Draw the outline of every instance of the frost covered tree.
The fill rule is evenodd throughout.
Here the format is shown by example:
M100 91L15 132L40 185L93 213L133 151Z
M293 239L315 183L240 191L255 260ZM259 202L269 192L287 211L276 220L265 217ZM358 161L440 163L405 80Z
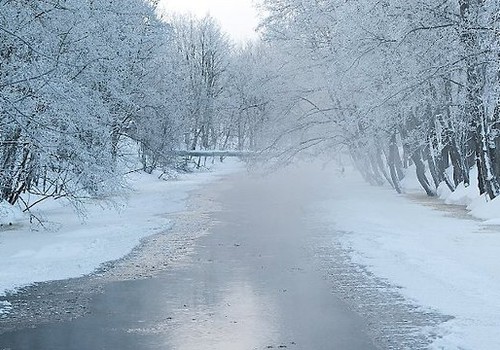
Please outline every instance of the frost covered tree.
M32 1L28 2L4 0L0 2L0 162L1 199L14 204L21 199L27 208L45 198L69 197L77 200L86 197L101 197L115 193L121 182L120 145L124 139L140 142L144 168L169 160L159 156L167 151L177 147L181 139L179 117L183 112L183 78L176 72L175 45L170 27L156 17L154 8L150 3L140 0L129 0L121 2L98 1Z
M273 64L274 56L261 43L248 43L236 49L231 59L231 64L228 68L229 72L228 86L225 94L228 117L225 123L224 141L223 148L235 148L239 150L255 150L259 148L260 139L263 133L263 128L267 119L268 110L272 104L275 90L275 74Z
M93 99L93 93L76 81L75 77L86 63L75 59L80 53L74 51L74 39L83 35L73 31L77 22L69 3L64 6L58 2L25 2L3 1L0 5L2 9L0 22L1 50L2 56L0 81L1 167L1 198L11 203L18 202L22 193L28 192L41 197L80 196L88 195L99 196L112 188L113 170L109 167L110 159L105 149L110 146L103 124L102 116L103 104Z
M223 112L223 96L227 82L227 70L231 48L231 43L218 24L212 17L208 16L201 19L177 16L171 20L176 39L181 71L187 82L187 109L184 119L186 128L185 132L185 147L190 150L203 150L214 149L220 145L221 127L218 122Z
M262 23L263 35L267 42L281 52L283 69L290 77L290 86L297 86L291 94L298 94L303 101L288 112L287 124L279 117L275 117L278 125L287 125L279 134L283 135L292 131L297 135L287 141L299 145L315 140L323 144L332 137L339 141L337 135L346 136L341 142L343 148L347 149L365 178L376 185L388 181L396 190L401 191L399 183L408 167L414 166L419 181L427 194L434 195L438 186L444 184L452 190L460 183L469 184L470 169L476 165L479 175L479 190L492 198L498 195L497 134L498 104L498 21L499 5L497 1L445 1L438 3L423 0L408 2L387 0L375 3L361 0L349 2L333 1L263 0L262 5L269 15ZM320 129L304 137L304 126L321 125ZM328 151L332 144L322 148Z
M103 198L114 194L120 187L125 172L130 171L130 152L136 152L138 157L132 163L139 161L143 170L150 172L159 167L174 167L179 161L175 155L178 149L203 150L237 147L236 136L241 147L248 147L247 139L254 140L261 111L250 114L251 106L244 110L241 103L260 104L260 94L252 97L249 89L237 91L237 82L243 81L243 73L228 67L242 60L232 51L232 44L214 19L208 16L202 19L186 18L163 19L157 16L154 2L143 0L110 1L106 0L23 1L0 0L0 199L12 204L22 202L26 210L47 198L67 198L76 201L86 198ZM235 120L236 110L244 113L248 120Z

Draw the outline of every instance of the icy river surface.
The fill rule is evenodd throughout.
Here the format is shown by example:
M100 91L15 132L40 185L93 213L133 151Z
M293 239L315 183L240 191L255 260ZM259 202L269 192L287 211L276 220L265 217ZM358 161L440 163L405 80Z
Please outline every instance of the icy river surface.
M135 349L222 350L299 349L306 350L401 348L409 333L440 320L437 315L422 314L399 298L396 293L349 262L348 254L337 245L325 246L329 234L314 219L319 214L310 212L311 204L325 196L322 183L335 173L307 170L291 169L285 173L264 177L245 174L233 174L194 193L193 198L201 203L193 213L178 213L181 224L174 226L174 230L194 230L191 224L202 217L212 223L206 233L195 239L186 258L145 279L116 280L103 284L102 290L91 297L85 315L71 320L44 323L32 328L17 329L0 335L0 349L70 350L75 349ZM418 337L409 341L413 349L424 348L428 343ZM404 328L391 321L404 318ZM163 250L160 239L154 249Z

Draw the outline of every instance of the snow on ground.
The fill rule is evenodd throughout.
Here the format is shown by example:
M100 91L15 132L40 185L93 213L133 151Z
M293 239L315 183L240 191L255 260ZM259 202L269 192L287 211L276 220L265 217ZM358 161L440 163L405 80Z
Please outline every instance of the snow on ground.
M118 259L130 252L144 237L167 230L171 224L165 215L184 209L189 192L230 172L241 170L241 164L227 159L225 163L216 165L212 172L199 172L182 175L176 180L167 181L158 179L158 174L132 173L128 178L131 189L127 199L117 199L119 206L108 206L97 203L87 205L86 217L82 220L66 202L56 201L40 204L37 210L43 217L49 229L31 230L28 219L19 220L19 213L5 206L0 207L7 214L3 215L6 224L0 228L0 296L8 291L37 282L63 279L84 275L92 272L104 262ZM0 303L0 314L8 311L9 305Z
M457 218L460 214L454 215L416 203L386 187L373 187L368 185L354 172L349 172L347 177L338 179L327 185L327 189L334 197L323 202L322 209L328 212L328 221L333 229L347 232L343 244L353 249L356 261L367 266L372 272L396 285L401 286L403 294L420 305L438 310L456 318L443 325L439 332L443 336L434 343L434 349L500 349L500 258L500 228L467 217ZM500 211L495 215L500 216Z
M10 226L14 223L21 220L23 216L21 211L16 207L11 206L11 205L4 201L0 201L0 228Z
M490 201L487 196L479 194L478 183L478 176L477 169L475 166L470 172L470 184L466 187L463 183L459 184L453 193L443 182L439 187L437 191L438 196L447 204L465 206L472 216L486 221L485 223L491 225L500 225L500 197ZM405 193L422 193L422 188L417 179L414 165L405 170L405 176L402 181L401 185ZM452 170L449 168L449 177L452 178ZM427 173L428 178L431 179L430 173Z

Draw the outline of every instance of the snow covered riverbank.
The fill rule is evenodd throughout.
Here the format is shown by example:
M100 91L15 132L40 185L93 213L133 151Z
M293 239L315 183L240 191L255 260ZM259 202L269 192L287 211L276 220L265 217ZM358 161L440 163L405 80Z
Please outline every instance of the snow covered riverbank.
M343 175L337 171L317 178L315 172L304 181L322 185L319 207L315 208L316 216L334 232L346 232L341 235L331 235L328 239L342 244L358 264L366 265L369 271L393 285L402 287L398 291L413 303L455 318L440 325L438 329L425 330L426 334L438 334L433 344L433 349L500 349L500 339L497 335L500 324L500 261L497 256L500 249L500 227L491 224L496 220L482 221L467 215L464 207L450 206L436 198L431 199L421 195L398 195L392 189L369 186L353 171ZM85 224L67 207L55 206L42 208L45 218L52 225L53 231L30 232L27 225L13 225L0 233L0 293L38 281L61 279L87 274L95 270L103 262L120 258L129 252L146 236L167 230L171 224L165 214L183 210L188 192L239 168L237 164L228 164L211 173L185 175L176 181L165 181L143 174L135 174L129 179L134 190L120 210L90 206ZM285 193L291 196L301 191L313 196L306 183L290 187L283 182L283 186L287 186ZM0 302L0 312L8 312L10 305Z
M343 238L344 247L352 249L355 260L368 267L370 271L394 284L402 287L401 293L417 304L454 316L453 320L444 323L437 332L440 337L433 344L434 349L500 349L500 337L498 333L500 326L500 260L497 255L500 250L500 228L464 215L464 210L454 213L437 198L431 207L411 200L408 196L395 194L392 189L368 186L356 173L349 173L348 177L339 179L328 185L327 191L333 193L333 198L323 201L322 210L327 216L332 229L349 232Z
M61 201L42 203L37 210L43 218L48 229L31 231L28 218L20 218L11 226L3 226L0 232L0 295L8 291L37 282L63 279L84 275L92 272L104 262L118 259L130 252L144 237L167 230L171 224L166 214L183 210L188 196L189 192L228 173L241 170L241 164L227 160L225 163L216 165L213 171L181 175L177 180L166 181L158 179L154 174L134 173L129 175L131 190L126 199L118 199L119 207L102 206L97 203L86 205L87 212L85 219L77 216L72 207ZM8 311L8 305L0 305L0 313Z

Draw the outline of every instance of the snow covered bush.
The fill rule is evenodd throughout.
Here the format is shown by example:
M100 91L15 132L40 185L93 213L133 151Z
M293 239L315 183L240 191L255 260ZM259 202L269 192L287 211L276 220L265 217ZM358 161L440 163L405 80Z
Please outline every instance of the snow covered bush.
M13 206L8 203L4 201L0 201L0 226L8 226L13 225L22 219L22 213L17 207Z

